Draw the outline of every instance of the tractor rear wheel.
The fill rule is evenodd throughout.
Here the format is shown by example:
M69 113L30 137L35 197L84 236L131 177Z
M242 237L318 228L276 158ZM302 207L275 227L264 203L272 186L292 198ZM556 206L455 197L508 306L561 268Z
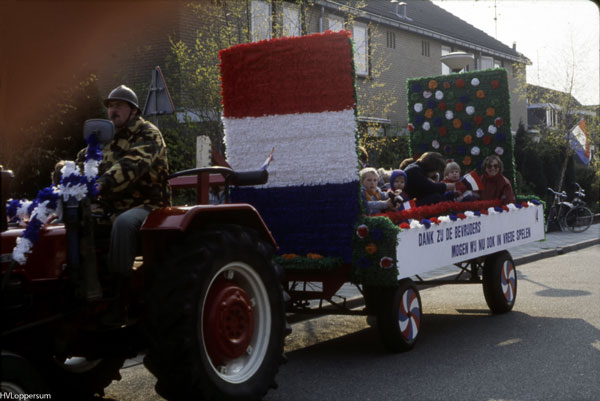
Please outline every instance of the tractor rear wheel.
M272 261L273 248L260 240L255 232L238 226L229 225L208 230L189 233L171 244L150 273L146 327L150 345L144 364L157 378L156 391L167 400L184 399L229 400L261 398L274 384L274 378L283 359L283 342L285 334L285 314L282 288Z

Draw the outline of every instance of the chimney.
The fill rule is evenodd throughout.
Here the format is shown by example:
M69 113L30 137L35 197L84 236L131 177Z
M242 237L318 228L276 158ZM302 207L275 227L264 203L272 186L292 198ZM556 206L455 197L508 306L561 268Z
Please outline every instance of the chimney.
M517 45L516 41L513 41L512 48L515 52L517 49Z
M407 12L406 14L407 8L407 3L399 1L400 0L391 0L391 2L395 4L395 14L399 17L403 18L407 18Z

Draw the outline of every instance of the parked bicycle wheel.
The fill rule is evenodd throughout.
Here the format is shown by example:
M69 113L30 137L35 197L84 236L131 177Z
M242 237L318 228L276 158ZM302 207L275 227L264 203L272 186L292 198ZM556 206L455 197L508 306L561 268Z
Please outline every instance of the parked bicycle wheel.
M585 231L589 228L593 221L593 214L587 207L579 206L568 211L563 220L566 227L570 230L577 233Z

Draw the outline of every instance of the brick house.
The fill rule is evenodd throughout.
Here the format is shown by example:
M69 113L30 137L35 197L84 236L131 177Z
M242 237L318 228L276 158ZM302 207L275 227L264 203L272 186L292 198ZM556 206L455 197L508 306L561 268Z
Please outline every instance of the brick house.
M363 127L379 134L396 135L404 133L406 125L406 78L447 74L452 71L440 61L442 56L455 51L463 51L473 55L472 61L464 67L466 71L499 67L507 69L511 94L512 132L516 132L520 120L527 126L527 103L525 97L517 95L518 73L524 81L525 66L531 62L513 47L507 46L429 1L417 0L394 1L382 0L367 0L361 8L348 7L347 2L324 0L283 1L279 0L245 0L245 15L239 20L246 25L247 33L240 37L241 41L255 41L274 37L311 34L328 30L348 29L352 32L355 42L355 62L357 74L357 93L359 100L359 119ZM118 77L138 89L142 104L150 79L150 72L155 65L160 65L168 77L169 71L164 68L169 49L169 38L192 44L195 39L195 30L201 28L184 2L174 2L160 23L146 26L138 34L146 37L145 43L111 59L119 68L110 70L110 81L101 78L101 90L106 91ZM170 86L171 92L185 90L185 84ZM195 3L201 7L212 0L203 0Z

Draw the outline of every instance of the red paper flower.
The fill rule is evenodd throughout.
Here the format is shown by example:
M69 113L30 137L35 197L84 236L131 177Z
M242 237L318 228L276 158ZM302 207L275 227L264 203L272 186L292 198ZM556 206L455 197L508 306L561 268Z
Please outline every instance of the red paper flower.
M460 112L464 111L464 104L461 102L457 102L455 106L455 110L458 112Z
M410 225L408 223L404 222L402 223L401 223L399 227L402 229L410 229Z
M460 78L456 81L455 86L458 88L464 88L465 85L465 81L461 78Z
M459 128L462 126L462 123L460 119L457 118L453 120L453 127L458 129Z
M385 256L387 257L382 257L380 261L380 267L384 269L388 269L393 267L393 259L390 257L389 257Z
M437 106L441 111L445 111L447 107L446 103L444 101L440 101Z
M465 156L463 160L463 165L467 166L471 165L472 161L471 157L469 156Z
M477 125L481 125L483 121L483 117L482 117L478 115L477 115L475 116L474 117L474 123Z
M444 82L443 85L444 89L449 89L451 86L452 85L448 82Z
M476 93L476 97L480 99L483 99L485 96L485 92L482 90L478 90Z
M493 89L497 89L498 88L500 84L498 80L492 80L491 83L491 85Z
M509 206L503 205L501 207L504 211L508 212L511 210L507 207Z
M488 107L486 110L486 115L491 117L495 115L495 109L492 107Z
M489 209L485 208L481 210L480 209L480 213L484 215L488 215L489 213L488 214L488 210Z
M363 224L363 225L358 226L358 227L356 232L359 238L363 239L367 237L369 233L369 231L368 226Z
M442 136L442 137L447 135L447 128L445 126L441 126L439 130L440 136Z
M438 86L438 85L437 81L433 80L430 80L428 84L428 87L433 90L434 88L435 90Z
M462 219L466 219L467 216L463 213L458 213L457 216L458 218L462 220Z
M501 117L497 117L494 122L497 127L499 127L503 125L503 119Z
M527 201L523 201L522 204L523 207L528 207L529 205Z
M471 144L472 142L472 136L470 135L466 135L463 140L467 144Z
M489 145L491 143L492 139L492 137L488 135L487 135L483 137L482 141L485 145Z
M431 217L429 220L433 223L437 225L438 225L442 222L436 217Z
M408 126L408 131L412 132L413 130L414 132L414 127L412 123L409 123Z
M429 109L426 110L424 114L426 118L430 119L433 115L433 110L429 108Z

